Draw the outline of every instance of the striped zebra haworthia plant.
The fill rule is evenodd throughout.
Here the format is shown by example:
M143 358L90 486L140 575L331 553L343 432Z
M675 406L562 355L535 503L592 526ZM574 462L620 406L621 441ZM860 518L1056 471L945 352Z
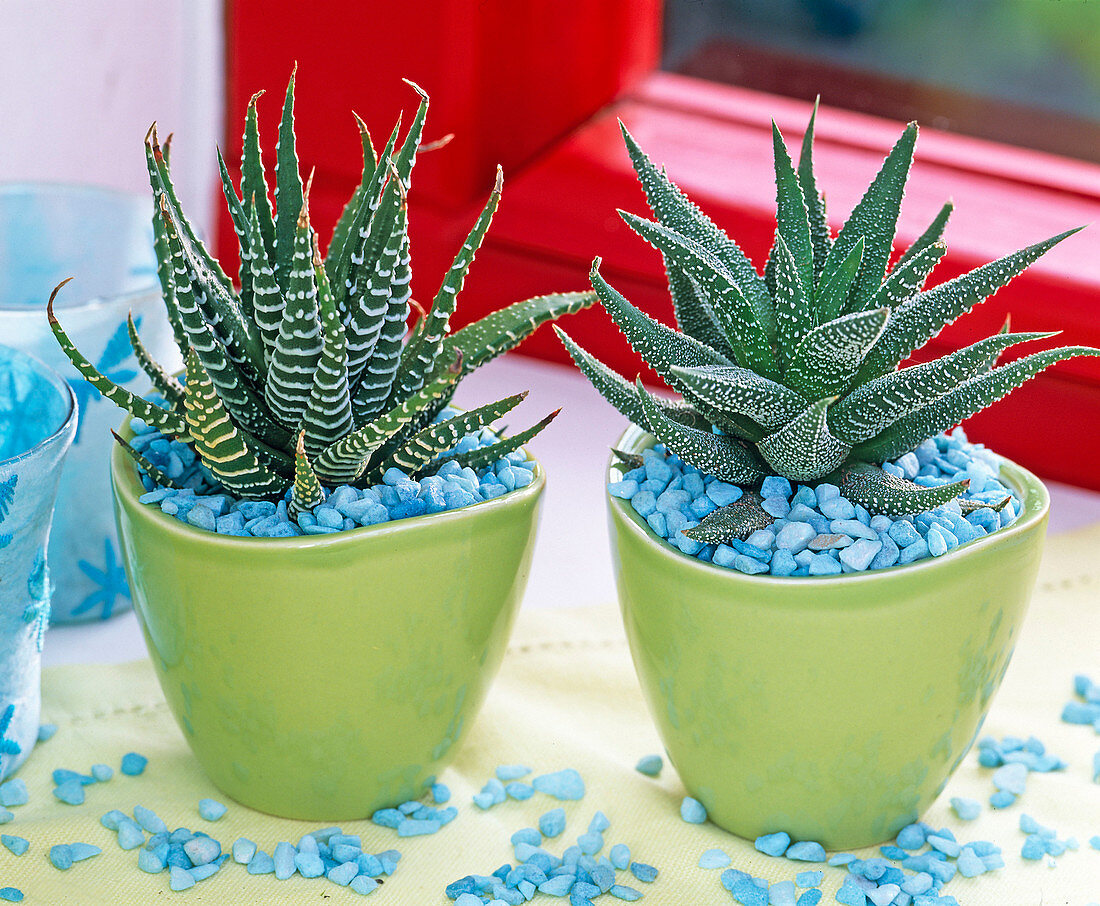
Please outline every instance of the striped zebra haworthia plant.
M243 143L241 193L237 193L219 153L223 189L240 247L239 291L204 247L181 210L169 173L168 148L159 145L154 125L146 139L147 165L156 205L153 221L160 281L168 316L186 365L185 382L174 378L148 356L131 320L130 339L138 360L165 402L163 406L135 396L104 377L70 342L49 305L50 324L62 348L85 379L108 398L168 436L189 441L214 477L229 491L243 498L274 498L292 488L291 511L298 512L323 500L322 485L375 483L386 469L394 466L418 477L433 473L447 458L475 468L485 467L530 440L557 414L485 448L441 457L463 437L496 420L523 400L523 393L437 421L463 375L518 344L544 322L594 303L593 293L562 293L519 301L451 334L448 327L467 272L501 198L501 175L430 305L410 331L411 278L406 197L428 107L428 95L410 82L421 98L412 125L399 146L400 120L378 155L365 125L357 117L363 149L363 176L338 220L324 258L308 215L308 188L300 178L293 125L294 78L292 74L280 119L273 206L261 157L255 96L248 106ZM162 485L173 483L119 437L130 454Z
M942 329L1011 280L1075 229L1028 247L930 289L923 284L946 250L941 237L953 206L946 204L926 231L889 267L899 210L917 135L916 123L908 126L838 235L831 234L813 172L813 116L795 167L777 127L773 127L777 212L776 239L761 276L740 248L690 201L622 128L628 152L655 218L654 222L620 210L624 222L662 253L679 330L663 325L634 307L602 278L597 257L590 278L600 301L632 346L683 401L665 402L619 376L555 327L576 365L611 404L689 464L716 477L753 489L770 473L806 483L829 479L849 498L875 513L897 516L927 511L959 496L968 482L926 488L886 473L881 466L991 404L1045 368L1072 356L1100 354L1100 350L1083 347L1050 348L997 367L998 356L1017 343L1051 337L1051 333L1011 333L1007 330L931 362L900 368L900 363ZM717 511L686 534L706 542L744 536L770 520L759 506L759 496L747 493L740 503Z

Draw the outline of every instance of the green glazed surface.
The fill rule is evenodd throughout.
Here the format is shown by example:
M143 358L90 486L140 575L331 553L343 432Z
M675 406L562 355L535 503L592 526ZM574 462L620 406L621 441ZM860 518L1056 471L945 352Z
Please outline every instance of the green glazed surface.
M671 760L688 790L705 805L712 822L747 839L784 829L796 840L816 840L833 850L857 848L890 839L935 799L975 739L1011 656L1036 578L1045 535L1049 497L1036 476L1006 461L1001 471L1021 493L1025 508L1015 524L939 558L879 571L820 578L787 578L743 575L682 554L657 537L626 501L608 496L613 558L623 620L642 688ZM638 452L655 441L633 425L618 442L619 449Z
M544 476L540 466L526 488L462 509L328 535L278 539L224 537L186 525L137 499L143 491L132 463L117 445L110 461L119 534L134 605L165 697L199 763L218 787L246 806L284 817L325 821L354 820L421 794L430 778L441 770L475 718L502 658L529 572Z

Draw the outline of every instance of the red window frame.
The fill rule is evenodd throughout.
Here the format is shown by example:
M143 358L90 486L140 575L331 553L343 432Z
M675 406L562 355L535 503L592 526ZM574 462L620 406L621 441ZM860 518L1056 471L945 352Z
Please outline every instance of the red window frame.
M805 102L655 71L659 53L660 0L614 0L589 6L585 17L563 16L556 0L527 0L522 4L445 0L397 9L330 3L323 18L285 0L230 0L227 6L228 135L238 135L248 99L257 87L270 89L261 106L262 123L273 129L283 86L295 56L300 63L298 85L299 152L306 166L317 165L311 208L319 225L332 223L358 178L357 146L349 111L355 108L379 134L389 129L400 106L410 113L415 97L404 93L399 77L413 77L433 94L428 139L455 131L455 142L418 163L412 201L415 294L428 299L489 188L497 161L505 165L506 188L501 209L467 285L460 314L466 321L529 294L584 287L593 255L604 257L603 274L639 307L667 321L673 317L659 257L621 223L614 209L645 210L615 123L621 117L654 159L761 264L775 231L770 122L774 118L794 148L810 112ZM1100 220L1100 166L927 129L922 133L899 228L898 247L913 240L949 196L957 209L945 237L950 250L932 280L937 283L1066 228ZM1050 478L1100 489L1095 469L1100 440L1100 359L1081 359L1053 368L966 424L972 436ZM1088 231L1068 239L1007 287L936 337L923 354L939 355L998 329L1008 313L1016 330L1063 328L1059 342L1100 346L1100 257L1096 237ZM816 160L834 226L839 226L901 130L898 123L824 106L818 117ZM567 329L582 343L630 378L641 369L639 361L599 310L573 317ZM525 354L567 361L553 334L544 329L522 347ZM232 231L221 229L221 253L235 253ZM234 169L238 150L230 143L228 159Z

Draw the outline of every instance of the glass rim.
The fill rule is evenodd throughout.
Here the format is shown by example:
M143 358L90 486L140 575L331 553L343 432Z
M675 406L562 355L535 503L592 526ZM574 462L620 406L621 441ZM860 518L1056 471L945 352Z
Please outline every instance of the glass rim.
M66 433L75 432L75 424L78 413L78 406L75 394L70 384L57 371L34 356L20 349L0 343L0 352L10 354L11 359L21 358L31 363L37 373L59 393L68 403L68 409L60 424L55 430L32 446L13 456L6 458L0 458L0 469L4 469L12 465L36 456L49 446L53 445L63 438Z

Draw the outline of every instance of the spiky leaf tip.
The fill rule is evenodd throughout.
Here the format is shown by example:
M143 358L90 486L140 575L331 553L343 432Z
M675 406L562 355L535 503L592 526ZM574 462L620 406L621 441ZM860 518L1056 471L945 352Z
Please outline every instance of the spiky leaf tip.
M760 453L777 474L799 481L813 481L833 471L845 461L851 448L833 435L828 427L827 412L835 398L825 398L809 406L798 416L782 428L764 438L757 446Z
M296 519L302 513L310 510L324 502L326 495L307 457L305 446L305 430L299 432L296 446L295 465L295 478L288 507L288 513L292 519Z
M735 539L744 540L755 531L768 528L774 523L775 519L762 508L762 500L759 494L753 491L747 491L735 502L715 510L702 519L698 525L681 530L687 538L709 544L726 544Z
M840 469L836 477L836 482L843 496L853 503L859 504L872 513L896 517L926 512L953 500L969 488L969 479L938 486L925 487L885 472L880 466L863 462L853 462Z
M169 476L145 457L142 453L137 450L127 441L112 429L111 434L121 447L127 453L140 469L147 473L152 481L159 486L179 490L183 489L183 486Z

